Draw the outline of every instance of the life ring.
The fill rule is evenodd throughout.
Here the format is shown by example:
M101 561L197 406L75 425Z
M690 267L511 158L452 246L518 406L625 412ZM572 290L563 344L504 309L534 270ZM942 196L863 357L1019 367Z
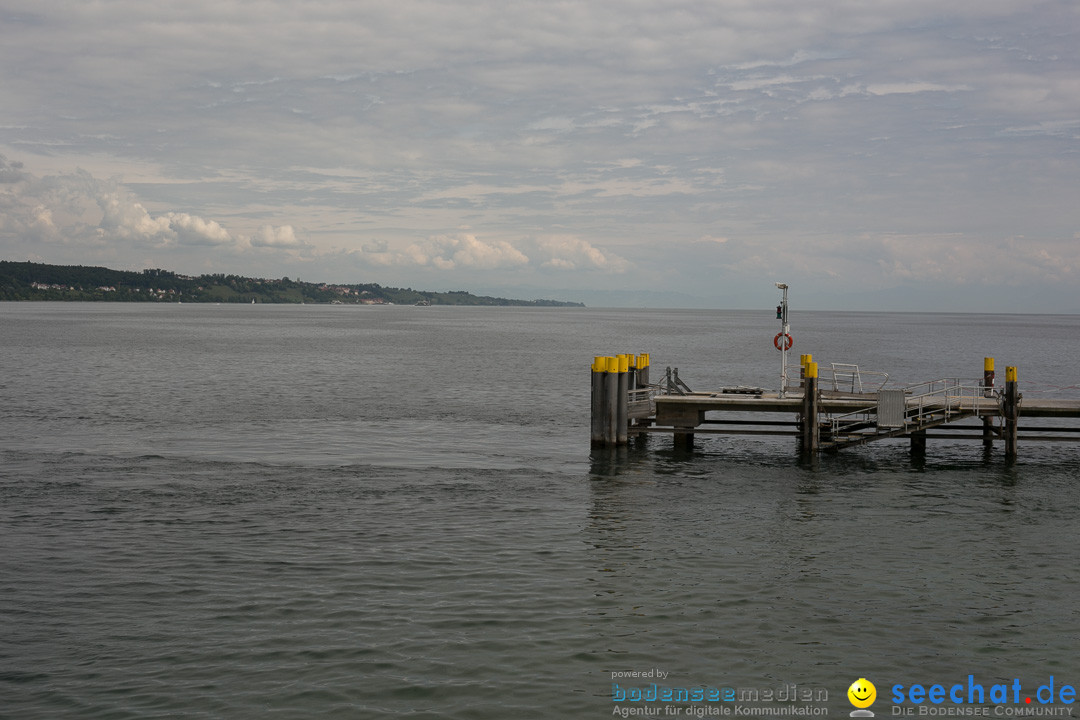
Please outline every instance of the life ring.
M786 333L780 332L774 338L774 345L777 350L783 351L790 350L794 345L794 341L791 335Z

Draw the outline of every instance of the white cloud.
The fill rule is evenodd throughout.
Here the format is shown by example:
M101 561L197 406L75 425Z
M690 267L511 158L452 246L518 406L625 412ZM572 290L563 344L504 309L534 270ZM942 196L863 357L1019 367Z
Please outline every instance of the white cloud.
M410 245L405 252L405 256L416 265L431 265L443 271L458 268L481 269L486 270L519 267L528 264L529 258L504 240L482 240L471 234L459 233L450 235L438 235L430 237L422 242Z
M102 237L162 243L167 243L175 239L175 233L171 230L169 217L163 216L153 219L141 204L130 199L127 194L119 190L114 190L100 195L97 200L103 214L98 228Z
M296 237L294 230L291 226L287 225L276 227L268 225L262 225L250 238L251 245L255 247L294 249L302 248L306 245Z
M36 177L0 155L0 177L8 179L0 187L0 241L12 244L27 240L97 248L143 247L175 250L189 247L240 250L246 247L296 249L304 247L291 226L261 226L249 237L234 235L218 222L185 212L166 212L154 214L117 180L101 181L82 170L69 175Z
M611 273L624 273L631 266L627 260L613 253L603 251L583 239L569 235L553 235L533 239L538 255L542 259L540 267L557 270L598 270Z
M968 91L972 89L965 85L944 85L927 82L898 82L894 83L871 84L866 87L866 92L872 95L878 96L898 94L910 94L926 92L953 92Z
M185 213L167 213L164 217L168 219L170 229L176 233L177 239L181 244L194 245L219 246L233 244L234 240L225 228L215 221L210 221Z

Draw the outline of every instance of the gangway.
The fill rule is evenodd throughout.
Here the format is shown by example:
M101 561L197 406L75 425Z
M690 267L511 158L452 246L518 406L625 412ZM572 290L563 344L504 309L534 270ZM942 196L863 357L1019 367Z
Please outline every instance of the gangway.
M855 411L832 416L822 427L821 449L832 451L863 444L876 440L916 434L941 425L975 416L1000 415L1001 395L977 383L965 383L957 378L945 378L908 386L900 389L878 390L874 405Z

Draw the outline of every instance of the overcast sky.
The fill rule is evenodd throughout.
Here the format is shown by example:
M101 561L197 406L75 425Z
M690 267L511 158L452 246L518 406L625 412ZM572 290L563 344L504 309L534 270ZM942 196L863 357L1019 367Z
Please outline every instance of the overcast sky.
M591 0L583 1L257 0L0 0L0 259L237 274L582 300L592 305L759 307L776 303L775 280L790 283L792 307L1080 313L1080 4L1074 0Z

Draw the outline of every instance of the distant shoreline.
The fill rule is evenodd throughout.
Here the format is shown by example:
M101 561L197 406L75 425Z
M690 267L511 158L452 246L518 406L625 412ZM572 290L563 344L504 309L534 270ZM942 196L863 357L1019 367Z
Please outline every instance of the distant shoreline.
M395 305L430 305L541 307L586 307L583 303L542 299L526 300L474 295L464 291L439 292L385 287L375 283L351 284L310 283L284 277L280 279L253 278L235 275L207 274L195 277L160 269L147 269L140 272L115 270L102 267L68 266L26 262L0 261L0 301L47 301L191 303Z

